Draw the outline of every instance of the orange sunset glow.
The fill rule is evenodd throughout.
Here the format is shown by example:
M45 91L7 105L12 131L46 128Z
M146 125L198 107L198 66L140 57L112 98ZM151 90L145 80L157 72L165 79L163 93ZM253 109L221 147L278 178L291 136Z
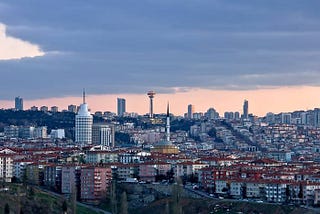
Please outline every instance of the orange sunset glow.
M251 90L237 91L216 90L194 89L188 92L177 93L173 94L156 94L154 101L155 103L155 113L161 113L165 112L167 100L170 104L171 112L176 115L183 115L187 110L187 104L194 104L197 112L205 112L208 108L213 107L222 115L226 111L237 111L242 112L243 99L249 100L249 112L259 116L263 116L268 112L273 112L277 113L298 110L304 110L316 108L320 106L320 100L316 99L320 91L320 87L281 87L283 88ZM127 99L127 112L136 112L140 114L144 114L148 112L149 106L149 100L147 95L139 94L132 94L92 95L88 90L87 102L93 114L96 111L116 111L116 98L121 97ZM81 93L79 93L79 97L49 98L47 99L25 100L25 105L28 110L32 106L36 106L40 107L44 105L50 107L56 105L60 110L67 109L67 105L74 104L78 105L82 102ZM2 108L10 108L14 105L13 101L2 101Z

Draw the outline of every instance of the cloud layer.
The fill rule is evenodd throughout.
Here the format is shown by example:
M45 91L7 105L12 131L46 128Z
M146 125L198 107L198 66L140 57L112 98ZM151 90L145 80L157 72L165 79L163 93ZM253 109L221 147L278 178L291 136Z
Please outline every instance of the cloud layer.
M319 0L311 0L302 4L300 0L237 1L211 0L195 1L173 0L152 1L148 0L132 1L104 1L100 0L86 1L47 1L35 0L27 1L11 0L0 6L0 21L7 25L8 34L39 45L46 54L42 57L28 58L17 61L0 61L0 99L10 99L17 95L27 98L37 98L71 96L79 94L84 86L92 94L144 93L152 88L159 93L173 93L194 88L228 90L246 90L287 86L320 86L320 80L320 15L317 10L320 6Z
M6 34L6 27L5 25L0 23L0 60L4 60L19 59L27 57L32 57L43 56L44 54L39 47L39 46L35 45L17 38L11 37Z

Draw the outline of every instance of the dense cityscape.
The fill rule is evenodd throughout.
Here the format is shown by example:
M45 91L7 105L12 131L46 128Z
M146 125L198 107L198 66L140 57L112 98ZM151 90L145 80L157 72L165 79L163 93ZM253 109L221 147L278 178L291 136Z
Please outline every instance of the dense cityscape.
M0 179L7 184L14 183L27 185L58 194L67 199L72 198L90 206L98 206L103 203L108 204L106 210L115 214L119 203L118 196L126 192L126 205L129 210L144 207L161 198L173 197L175 187L181 185L181 189L187 197L207 198L257 203L269 203L316 208L320 203L320 109L304 111L287 112L278 114L269 113L262 118L249 113L249 100L244 100L242 112L225 112L222 117L213 107L204 112L195 112L195 105L189 104L183 117L170 114L170 102L167 106L166 113L156 114L153 106L156 99L156 92L148 91L149 113L142 115L126 112L126 99L117 98L117 113L107 111L90 113L84 91L81 106L69 105L67 110L60 111L56 105L50 108L43 106L24 110L22 97L15 97L15 108L0 110L1 127ZM151 194L132 192L125 188L137 188L137 186L155 191ZM60 114L59 124L50 117ZM172 205L176 213L181 213L178 205ZM48 115L46 119L38 114ZM9 187L3 189L9 192ZM35 117L42 120L34 120Z
M320 64L320 0L280 0L206 0L196 1L174 0L138 0L80 1L0 0L0 214L219 214L320 214Z

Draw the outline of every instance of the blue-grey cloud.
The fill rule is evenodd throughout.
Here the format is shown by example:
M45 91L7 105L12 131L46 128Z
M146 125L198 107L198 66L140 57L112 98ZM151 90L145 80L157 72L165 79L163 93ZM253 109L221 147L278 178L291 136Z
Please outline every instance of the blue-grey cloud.
M225 89L240 90L271 87L302 85L320 85L319 69L320 65L320 15L316 9L320 7L320 2L316 0L305 1L293 0L238 1L210 0L197 1L171 0L154 1L150 0L131 1L127 0L121 1L111 0L75 1L7 0L0 4L0 22L7 25L8 34L39 45L47 53L44 57L0 62L0 97L6 100L18 95L28 98L37 98L76 95L84 86L92 93L144 93L150 89L165 93L173 93L191 88Z

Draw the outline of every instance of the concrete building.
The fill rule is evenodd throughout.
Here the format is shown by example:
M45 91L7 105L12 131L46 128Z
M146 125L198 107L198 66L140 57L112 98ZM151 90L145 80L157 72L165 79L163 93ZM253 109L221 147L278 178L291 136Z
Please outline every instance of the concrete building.
M0 152L0 180L4 181L5 182L11 182L11 180L13 176L13 171L14 167L13 162L13 158L15 154L16 153L9 149L5 149L1 151Z
M65 130L63 129L52 129L50 134L50 138L55 139L61 139L65 138Z
M70 112L77 113L77 106L75 105L68 105L68 111Z
M215 119L219 118L219 113L213 108L209 108L205 114L206 118L211 119Z
M94 167L82 168L81 171L81 191L80 189L81 195L81 200L86 202L93 203L98 202L103 198L104 198L109 188L112 178L112 172L111 167L96 167L92 166Z
M32 139L34 138L35 128L36 127L30 126L26 126L24 127L19 127L19 137L23 139Z
M40 109L40 111L47 112L48 112L49 108L46 106L41 106Z
M92 144L96 145L100 145L110 147L108 148L114 147L115 143L115 132L114 125L110 124L93 124L92 129Z
M77 192L78 195L80 199L80 183L81 167L79 166L63 166L61 172L61 193L64 194L70 195L71 194Z
M32 111L38 111L38 107L37 106L33 106L29 109Z
M126 111L126 100L123 98L117 98L117 115L121 117L125 115L124 114Z
M62 166L58 166L54 164L50 164L52 165L48 165L44 166L44 184L45 186L50 188L50 189L60 193L61 191L61 180Z
M47 135L47 127L45 126L41 126L43 127L36 127L34 130L34 138L45 138L49 137Z
M17 126L12 125L4 127L4 136L10 138L18 138L19 136L19 127Z
M55 112L54 113L58 112L58 107L56 106L52 106L51 108L51 112Z
M118 153L116 153L109 151L87 151L86 156L86 162L89 163L98 163L102 162L105 163L111 163L118 162Z
M22 98L18 96L18 97L15 98L15 110L17 110L22 111L23 109L23 98Z
M291 118L292 118L290 113L281 113L281 123L286 124L291 124Z
M86 144L92 144L92 131L93 117L90 113L88 109L88 105L85 102L85 91L83 94L83 104L80 105L80 108L77 115L76 114L75 123L75 142L78 143L85 145Z

